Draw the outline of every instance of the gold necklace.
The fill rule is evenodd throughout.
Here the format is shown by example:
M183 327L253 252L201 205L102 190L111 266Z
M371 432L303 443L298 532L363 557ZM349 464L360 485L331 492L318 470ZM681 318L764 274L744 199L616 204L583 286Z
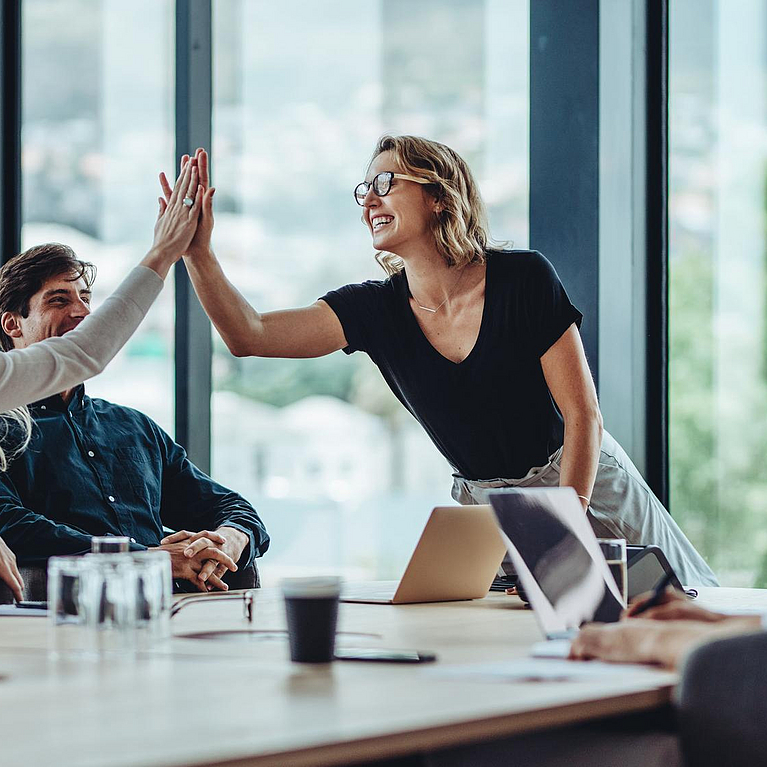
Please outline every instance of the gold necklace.
M412 293L410 294L418 307L423 310L433 314L439 311L447 302L457 288L468 264L462 268L461 273L446 297L440 305L435 308L432 308L421 305Z

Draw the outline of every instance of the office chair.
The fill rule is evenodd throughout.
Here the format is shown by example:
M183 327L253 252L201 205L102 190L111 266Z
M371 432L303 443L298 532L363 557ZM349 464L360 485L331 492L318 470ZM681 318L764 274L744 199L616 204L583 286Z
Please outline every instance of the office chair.
M685 762L689 767L743 767L765 763L767 759L767 631L719 640L699 647L690 654L682 670L682 679L675 694L679 717L678 721Z

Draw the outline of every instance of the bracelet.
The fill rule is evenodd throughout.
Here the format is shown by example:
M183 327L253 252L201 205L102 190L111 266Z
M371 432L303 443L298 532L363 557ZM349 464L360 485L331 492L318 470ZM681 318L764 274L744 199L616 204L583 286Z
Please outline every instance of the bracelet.
M590 505L590 498L584 496L579 494L577 497L581 499L586 501L587 505Z

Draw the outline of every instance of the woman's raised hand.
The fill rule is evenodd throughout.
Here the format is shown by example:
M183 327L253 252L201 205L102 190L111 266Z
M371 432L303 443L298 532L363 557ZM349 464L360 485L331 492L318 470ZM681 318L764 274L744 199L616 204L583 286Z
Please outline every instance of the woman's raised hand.
M210 250L210 241L214 223L212 202L215 192L215 188L209 188L209 170L208 153L202 148L197 148L194 157L185 154L181 160L181 173L191 163L197 166L199 177L199 184L202 191L201 198L201 209L197 229L184 255L193 257L207 255ZM160 182L164 197L166 201L170 200L173 192L165 174L160 173Z
M158 198L160 208L156 224L153 249L172 253L176 261L186 251L196 231L202 202L202 188L199 182L199 174L196 160L186 163L180 173L175 185L166 199Z
M164 278L172 265L185 253L197 229L203 195L196 161L186 163L167 199L159 198L159 211L154 230L154 240L151 248L140 264L151 268Z

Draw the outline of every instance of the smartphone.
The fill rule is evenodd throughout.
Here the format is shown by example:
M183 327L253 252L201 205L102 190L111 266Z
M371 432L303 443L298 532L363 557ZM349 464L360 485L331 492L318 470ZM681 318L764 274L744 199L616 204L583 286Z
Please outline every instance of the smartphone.
M340 660L404 663L415 663L432 662L436 660L435 653L412 650L394 650L374 648L336 648L335 659Z
M48 605L47 601L21 601L16 603L16 608L37 609L48 610Z

